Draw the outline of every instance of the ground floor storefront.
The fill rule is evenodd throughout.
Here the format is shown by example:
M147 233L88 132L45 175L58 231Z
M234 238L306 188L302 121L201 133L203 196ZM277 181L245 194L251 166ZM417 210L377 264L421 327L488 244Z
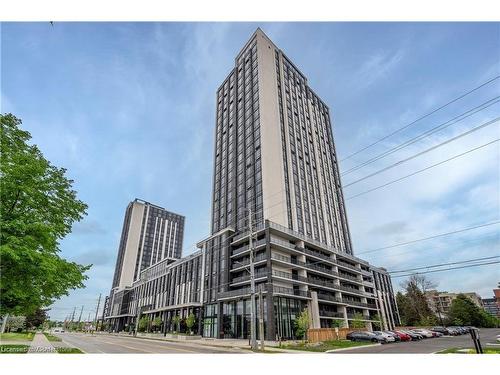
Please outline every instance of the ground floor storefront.
M160 332L165 334L175 332L202 336L207 338L232 339L249 339L251 332L251 305L250 298L242 298L235 300L218 302L201 306L150 312L146 311L142 314L140 319L147 319L146 332ZM298 316L307 306L307 301L276 296L265 296L262 300L262 311L258 297L255 303L255 324L257 337L260 337L259 319L262 314L264 332L266 340L279 340L296 339L296 331L295 322ZM110 317L105 325L105 329L110 332L135 332L136 317L131 315L126 316ZM194 323L192 327L188 327L187 320L191 313L194 317Z

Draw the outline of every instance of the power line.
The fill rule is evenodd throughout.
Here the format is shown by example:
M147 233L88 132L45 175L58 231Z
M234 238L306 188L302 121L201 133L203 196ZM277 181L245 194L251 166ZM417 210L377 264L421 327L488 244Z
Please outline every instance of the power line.
M408 124L400 128L399 128L385 136L370 144L353 153L342 159L340 161L346 160L377 144L390 137L398 133L414 124L448 106L461 99L483 87L496 80L500 77L499 75L493 78L467 92L452 100L443 105L424 115L420 117Z
M418 270L425 269L440 267L446 266L449 265L454 265L473 262L477 261L488 260L496 258L500 258L500 254L496 256L484 257L480 258L470 259L462 261L448 263L444 263L433 265L425 266L414 268L396 271L391 271L387 273L391 274L396 273L401 273Z
M500 141L500 138L499 138L474 148L462 153L456 155L450 158L445 160L429 166L407 175L399 178L378 186L362 192L346 198L346 201L366 194L371 192L382 188L405 179L445 163L485 147L497 142Z
M484 240L487 241L491 239L496 239L500 238L498 233L494 233L493 235L489 234L481 236L478 236L474 238L466 240L462 240L460 241L460 245L468 244L473 243ZM408 250L410 251L406 251L395 253L391 252L391 257L413 253L416 251L414 250ZM433 247L428 247L427 249L448 249L450 245L443 246L435 245L431 246ZM376 255L375 254L375 258L379 258L381 256L387 257L387 254L380 254ZM423 249L419 250L421 252L426 249Z
M412 138L377 155L341 173L341 176L346 175L387 156L421 140L433 134L443 130L489 107L499 102L500 95L495 97L455 117Z
M461 269L474 267L487 265L496 264L500 263L500 261L496 261L492 262L488 262L456 267L451 267L446 269L438 270L434 270L422 272L410 273L401 275L391 276L393 278L405 277L414 275L418 275L430 273L440 272L458 269Z
M377 171L367 175L344 186L346 188L381 173L393 168L413 159L436 149L449 143L472 133L495 123L500 119L500 116L494 119L480 125L456 136L436 145L433 146L425 150L392 164Z
M405 242L383 247L370 250L361 252L357 254L364 254L383 250L387 249L406 245L418 242L427 240L441 237L453 234L464 232L470 230L493 225L500 223L500 220L475 226L473 226L449 232L437 234L429 237L421 238Z

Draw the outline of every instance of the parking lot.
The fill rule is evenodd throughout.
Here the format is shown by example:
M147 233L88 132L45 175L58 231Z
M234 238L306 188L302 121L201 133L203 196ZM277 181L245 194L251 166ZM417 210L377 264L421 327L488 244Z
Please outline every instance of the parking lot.
M470 334L464 334L466 335L454 336L446 336L434 338L429 338L418 341L400 342L392 343L381 345L365 347L361 347L335 353L342 354L380 353L435 353L435 352L450 348L473 348L474 346ZM480 329L480 340L483 347L489 344L499 345L496 342L496 335L500 335L500 329L495 328L491 329Z

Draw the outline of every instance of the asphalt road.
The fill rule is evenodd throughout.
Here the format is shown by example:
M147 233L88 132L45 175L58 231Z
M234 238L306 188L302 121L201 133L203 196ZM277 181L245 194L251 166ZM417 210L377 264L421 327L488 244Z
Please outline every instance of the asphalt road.
M351 350L335 352L331 354L340 354L385 353L434 353L441 350L449 348L475 348L469 333L465 335L455 336L445 336L438 338L429 338L418 341L391 343L377 346L361 347ZM488 343L496 343L495 339L496 335L500 334L500 329L480 329L480 341L483 347Z
M184 343L174 342L128 337L105 335L75 334L77 333L63 333L55 335L61 338L66 345L78 348L87 353L171 353L175 354L212 353L247 353L249 352L241 349L233 348L214 347L191 343Z

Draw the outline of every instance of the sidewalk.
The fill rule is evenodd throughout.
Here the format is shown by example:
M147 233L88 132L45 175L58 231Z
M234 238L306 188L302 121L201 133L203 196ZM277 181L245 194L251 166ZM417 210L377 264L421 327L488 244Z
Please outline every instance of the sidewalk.
M186 340L183 339L167 338L162 335L158 335L157 337L147 336L131 336L118 333L107 333L101 332L98 334L106 334L118 336L133 337L140 339L146 339L179 343L181 343L187 346L202 346L226 348L231 348L251 350L248 339L225 339L205 338L201 338ZM307 351L291 350L279 348L279 342L275 341L265 341L265 347L266 351L300 354L301 353L312 353ZM258 345L260 349L260 343L258 340Z
M41 333L37 332L34 337L29 348L28 353L33 354L57 353L56 349L54 347L51 343L45 336L43 333Z

